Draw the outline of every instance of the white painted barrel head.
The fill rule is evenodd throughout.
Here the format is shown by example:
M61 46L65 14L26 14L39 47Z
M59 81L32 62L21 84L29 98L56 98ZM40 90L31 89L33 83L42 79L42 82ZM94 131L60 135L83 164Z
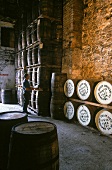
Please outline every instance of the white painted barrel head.
M75 88L74 83L71 79L69 79L65 82L64 87L64 92L67 97L72 97L74 93Z
M77 110L77 111L76 115L77 113L77 118L79 122L82 126L86 126L89 125L89 124L91 120L91 115L90 111L86 105L80 105Z
M91 90L89 82L85 80L82 80L78 82L77 87L77 93L78 97L82 100L84 100L88 99L88 98L90 95Z
M74 116L74 110L75 112L74 107L72 103L72 102L69 101L65 103L64 108L64 114L67 119L71 120Z
M95 118L95 122L96 126L101 133L108 135L112 134L112 113L106 110L103 109L101 110L96 114Z
M94 93L95 99L101 104L110 104L112 101L112 85L108 82L106 81L102 81L100 82L95 86Z

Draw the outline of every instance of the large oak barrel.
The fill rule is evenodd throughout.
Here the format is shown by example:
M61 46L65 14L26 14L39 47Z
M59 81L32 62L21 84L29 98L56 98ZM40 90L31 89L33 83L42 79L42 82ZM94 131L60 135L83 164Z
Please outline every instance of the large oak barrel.
M24 103L23 98L23 89L19 87L17 89L17 98L18 102L22 107L23 105L23 101Z
M80 104L82 105L78 105L76 113L76 116L79 123L83 126L90 126L95 128L96 127L95 124L95 120L96 108L98 107L94 106L93 106L85 104Z
M27 74L28 72L29 76L29 80L31 87L32 85L32 75L33 69L32 68L28 68Z
M25 31L22 31L22 49L25 49L26 47L26 35Z
M77 109L77 117L78 121L82 126L86 126L90 124L91 118L91 114L89 109L86 105L82 104L84 105L80 105Z
M21 70L17 70L16 73L16 85L21 85Z
M37 85L37 68L33 67L32 76L32 85L35 86Z
M67 74L65 73L52 73L51 82L51 91L52 95L50 105L50 109L51 117L55 119L62 119L62 121L65 117L64 112L64 104L66 101L66 96L64 94L64 85L67 79Z
M31 32L31 28L27 28L26 35L27 45L28 47L31 43L32 45Z
M32 40L32 45L35 41L36 43L37 37L37 24L33 24L32 27L32 32L31 36Z
M52 118L55 119L64 120L65 118L64 111L63 107L64 109L64 105L66 101L66 98L59 98L61 97L57 98L52 96L51 98L50 105L50 113Z
M73 103L71 101L67 101L64 105L64 113L65 117L69 120L72 120L73 119L75 115L75 111Z
M24 50L22 52L22 67L25 67L27 64L27 52L28 51Z
M28 66L32 65L32 53L31 49L28 49L27 54L27 60Z
M50 101L51 95L50 91L37 91L36 94L36 108L38 115L45 116L50 116Z
M42 66L41 68L41 66L37 68L37 84L42 88L47 91L48 90L50 90L50 85L51 73L51 69L47 67Z
M22 52L18 52L17 56L18 54L18 68L22 67Z
M22 49L22 34L20 32L18 39L18 51L21 51Z
M2 89L1 92L1 99L3 104L11 104L13 102L12 99L12 89Z
M27 122L27 115L22 113L23 112L16 111L12 111L10 112L6 112L0 113L0 170L6 170L7 166L8 156L9 145L11 130L13 126L19 123L26 122Z
M69 79L65 82L64 87L64 94L68 97L72 97L74 94L75 90L75 86L73 80Z
M38 62L38 51L37 47L36 47L32 49L32 64L37 64Z
M59 170L59 151L58 142L57 129L55 125L51 123L47 122L36 121L38 122L33 122L23 123L19 125L14 126L12 129L11 139L10 142L9 155L8 170L55 170Z
M111 104L112 102L112 87L111 83L110 83L106 81L99 81L101 82L97 83L96 87L95 85L94 94L95 98L98 103L103 104Z
M67 74L65 73L52 73L51 82L51 88L52 96L59 97L61 98L62 96L62 98L65 97L64 92L64 85L67 79Z
M96 126L100 132L106 135L108 135L112 134L112 112L108 111L110 110L103 109L99 111L98 111L96 115L95 120Z
M31 105L33 109L36 109L36 91L32 90L31 97Z
M83 100L87 100L90 96L91 90L90 83L86 80L82 80L78 82L77 87L77 91L76 89L77 95L79 98L79 99Z

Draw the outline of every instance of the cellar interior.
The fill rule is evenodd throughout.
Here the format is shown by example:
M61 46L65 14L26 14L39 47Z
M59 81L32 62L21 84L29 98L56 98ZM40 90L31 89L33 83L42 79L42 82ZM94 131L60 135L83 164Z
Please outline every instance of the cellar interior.
M90 127L98 130L102 134L112 136L112 4L111 0L31 0L0 0L0 102L4 104L19 104L22 109L23 103L23 92L22 83L24 79L24 74L27 73L31 76L29 80L31 86L36 87L40 87L44 91L32 90L28 108L34 115L41 116L45 118L49 117L55 120L60 120L69 123L76 121L83 127Z
M24 78L24 74L27 73L30 75L30 83L33 87L37 86L41 87L43 91L32 90L31 94L31 98L29 102L29 108L35 111L38 115L45 116L51 116L57 119L62 119L66 118L71 119L78 117L74 113L80 105L85 107L90 110L91 121L90 124L93 124L97 112L103 109L107 111L107 114L111 115L112 105L112 89L111 85L112 81L112 56L111 29L112 5L110 1L101 2L93 0L62 0L57 1L55 0L33 0L35 1L10 0L4 1L0 0L0 38L0 78L1 100L6 96L5 102L10 99L7 95L11 96L14 102L17 95L17 101L22 107L23 103L23 94L22 83ZM67 109L70 113L65 112Z

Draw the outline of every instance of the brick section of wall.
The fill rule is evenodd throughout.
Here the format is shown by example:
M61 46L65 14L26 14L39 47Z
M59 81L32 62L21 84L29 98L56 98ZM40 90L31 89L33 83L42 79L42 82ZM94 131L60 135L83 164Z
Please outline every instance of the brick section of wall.
M62 72L66 72L67 73L69 78L81 78L82 72L82 35L82 27L83 11L83 7L82 0L67 0L69 1L64 1L63 8L63 51L62 68Z
M112 1L108 0L104 1L94 0L85 0L84 3L85 8L84 9L84 16L82 28L83 29L82 34L82 73L84 78L91 78L100 80L107 79L112 79Z
M63 52L62 67L62 71L67 73L68 74L68 78L82 78L86 79L88 78L97 80L112 79L112 2L109 0L104 1L94 0L66 0L65 2L64 0L63 11Z

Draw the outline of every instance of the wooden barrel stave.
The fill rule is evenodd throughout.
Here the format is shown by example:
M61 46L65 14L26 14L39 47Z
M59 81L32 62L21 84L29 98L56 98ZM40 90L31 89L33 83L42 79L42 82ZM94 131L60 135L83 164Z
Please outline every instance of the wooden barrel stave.
M50 116L50 101L51 95L50 91L37 91L36 94L36 108L38 115L46 116Z
M11 130L13 126L19 123L25 122L29 121L27 120L27 116L24 112L24 115L22 112L18 111L9 111L11 112L6 112L0 113L0 168L1 170L5 170L7 169L8 155L9 148L10 138Z
M58 139L56 126L54 124L47 122L27 122L29 123L24 123L13 127L12 132L10 144L9 160L8 165L8 170L22 170L27 169L40 170L59 170L59 154Z
M12 89L2 89L1 91L1 95L2 103L5 104L12 104L13 103L12 98Z

